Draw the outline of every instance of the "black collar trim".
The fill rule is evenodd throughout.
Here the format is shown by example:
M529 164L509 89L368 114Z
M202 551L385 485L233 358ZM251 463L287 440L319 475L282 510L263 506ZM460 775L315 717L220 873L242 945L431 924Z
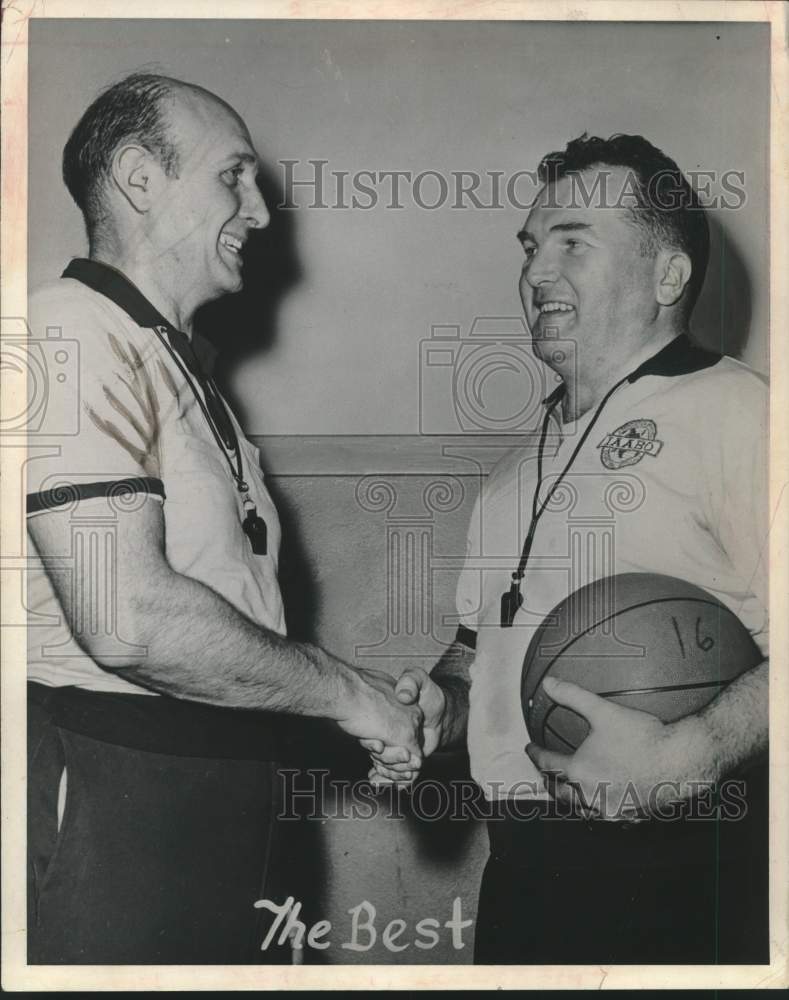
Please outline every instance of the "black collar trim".
M75 279L108 298L124 311L138 326L146 328L162 327L168 332L176 329L149 301L143 294L121 271L110 265L92 259L76 258L71 261L62 273L62 277ZM214 367L217 353L212 344L205 338L195 333L191 339L192 346L206 373L210 373Z
M641 377L650 375L672 377L691 373L713 366L719 362L724 355L701 348L692 342L687 335L681 334L632 372L627 381L632 383Z
M161 326L171 330L174 326L166 320L135 285L120 271L110 265L91 259L78 258L71 261L63 272L62 277L75 279L108 298L121 308L141 327L154 327Z
M630 384L642 377L651 375L655 376L672 377L688 374L713 366L719 362L724 355L709 351L694 344L687 335L681 334L644 362L626 378ZM545 406L555 405L564 395L566 388L563 383L543 400Z

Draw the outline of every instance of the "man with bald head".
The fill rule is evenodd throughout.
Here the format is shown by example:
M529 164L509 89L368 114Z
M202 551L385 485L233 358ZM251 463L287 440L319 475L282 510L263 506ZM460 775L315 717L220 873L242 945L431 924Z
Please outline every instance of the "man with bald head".
M227 104L201 88L162 76L136 74L107 89L85 112L63 150L63 179L85 218L89 257L71 261L61 277L32 295L29 318L33 337L58 335L71 344L79 375L59 386L48 403L63 432L29 462L27 509L32 566L29 583L29 962L34 963L232 963L283 960L262 949L257 900L273 894L275 803L273 713L330 718L356 738L386 735L388 743L410 747L418 764L421 708L400 704L387 677L355 669L316 647L288 640L277 577L279 524L259 467L258 457L203 366L204 350L194 334L194 314L202 304L242 288L242 253L247 240L270 220L256 181L258 160L247 126Z

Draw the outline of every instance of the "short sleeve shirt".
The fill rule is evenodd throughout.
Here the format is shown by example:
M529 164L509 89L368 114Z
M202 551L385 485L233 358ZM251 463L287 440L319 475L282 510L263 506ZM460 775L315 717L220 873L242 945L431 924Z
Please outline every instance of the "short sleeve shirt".
M547 614L567 596L596 579L624 573L658 573L683 579L706 590L737 614L767 656L767 455L768 393L762 378L735 360L705 353L681 336L652 358L611 395L537 525L522 584L523 603L510 628L501 628L501 596L508 591L531 520L534 493L538 483L536 443L511 451L493 469L474 508L467 541L467 559L458 583L457 602L461 625L476 632L476 655L472 666L468 739L472 773L488 797L545 797L542 779L523 750L529 739L520 699L521 670L530 639ZM591 410L572 424L552 416L544 451L541 503L595 415Z
M34 293L29 304L30 352L38 358L47 383L42 415L28 436L27 499L28 517L48 516L49 511L69 518L71 529L70 551L51 558L46 569L29 538L28 607L28 673L31 680L50 685L74 685L94 690L151 694L112 671L103 669L84 653L66 622L48 574L67 573L79 591L74 629L105 629L99 638L110 654L127 651L126 638L114 630L113 603L124 598L113 589L114 535L125 511L145 502L163 504L167 560L175 571L207 585L254 622L284 636L285 621L276 572L280 534L278 518L266 488L257 449L247 440L232 414L249 499L267 525L267 553L255 554L241 525L247 509L229 468L239 458L235 450L221 449L197 397L204 401L204 391L169 345L167 323L119 271L93 261L73 261L62 278Z

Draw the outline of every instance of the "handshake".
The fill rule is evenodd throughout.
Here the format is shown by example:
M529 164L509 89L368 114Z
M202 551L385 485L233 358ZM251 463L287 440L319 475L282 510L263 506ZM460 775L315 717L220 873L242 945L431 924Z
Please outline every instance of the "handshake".
M447 710L447 699L441 687L420 667L406 668L396 682L388 673L362 668L355 669L361 683L353 700L353 707L347 717L338 720L341 727L359 740L360 745L370 753L373 764L368 777L375 786L389 784L408 785L416 778L425 758L441 745Z

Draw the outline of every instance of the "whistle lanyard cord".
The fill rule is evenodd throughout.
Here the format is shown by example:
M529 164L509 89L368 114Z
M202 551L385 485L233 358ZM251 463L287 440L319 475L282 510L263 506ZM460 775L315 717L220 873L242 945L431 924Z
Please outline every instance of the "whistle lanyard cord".
M542 473L544 448L551 416L562 397L557 398L548 409L544 418L538 450L538 475L532 501L532 516L517 569L512 575L513 582L520 582L524 576L538 522L557 489L569 471L611 396L622 385L630 378L629 374L617 382L606 394L601 401L561 473L552 485L544 502L540 505L539 498L543 478Z
M174 350L167 339L158 328L154 327L155 333L183 375L189 386L218 445L228 464L231 475L240 493L248 493L249 488L243 477L243 465L240 446L232 422L228 419L228 426L232 429L236 444L235 450L236 456L236 466L234 470L232 460L216 428L206 405L196 388L188 369ZM212 380L206 377L206 386L213 394L219 405L225 408L220 397L214 389Z

